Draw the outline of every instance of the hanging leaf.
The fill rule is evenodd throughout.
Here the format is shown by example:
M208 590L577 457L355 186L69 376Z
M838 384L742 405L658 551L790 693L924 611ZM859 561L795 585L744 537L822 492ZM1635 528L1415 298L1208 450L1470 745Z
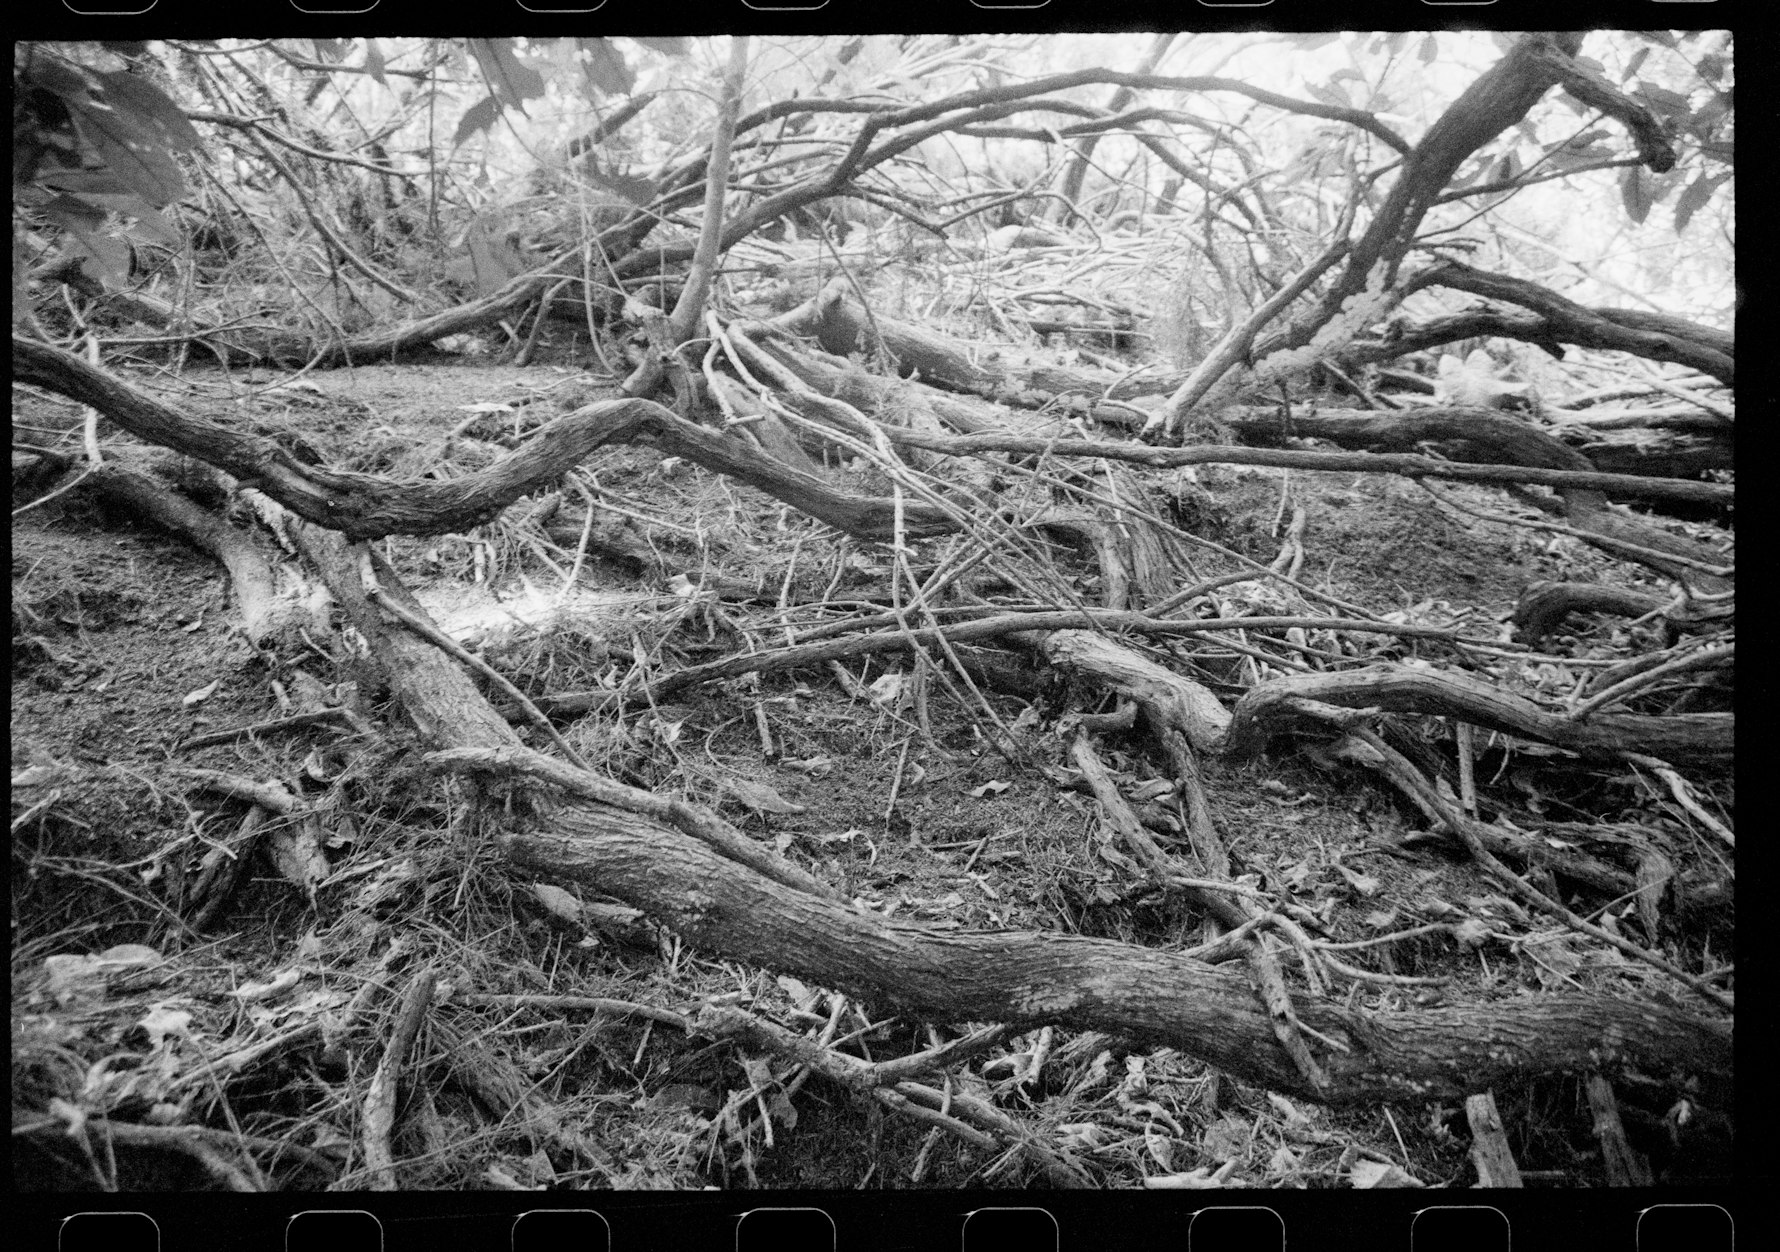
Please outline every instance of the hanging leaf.
M524 100L542 97L546 87L539 72L521 61L516 54L511 40L468 39L468 48L481 67L494 96L503 106L513 108L525 116Z
M688 49L688 41L683 37L632 37L633 41L663 55L677 57L684 56Z
M1651 108L1653 112L1666 119L1688 115L1690 108L1688 98L1684 94L1650 84L1644 83L1637 88L1635 94Z
M119 72L98 74L103 87L105 100L115 108L129 110L169 148L179 152L200 150L202 146L199 136L177 104L151 82L139 75Z
M368 73L380 86L388 87L388 82L385 73L386 62L376 40L369 38L366 42L366 60L365 67Z
M1727 176L1700 174L1678 197L1674 211L1674 224L1677 234L1682 233L1694 214L1709 202L1714 192Z
M1652 50L1649 46L1638 50L1630 60L1622 72L1620 81L1623 83L1628 82L1635 76Z
M1734 166L1734 144L1726 141L1715 141L1701 144L1700 149L1701 154L1728 166Z
M1611 158L1613 154L1610 149L1600 145L1598 141L1605 136L1605 132L1593 131L1550 151L1547 156L1547 165L1561 172L1566 172Z
M1431 33L1424 36L1419 45L1417 55L1420 62L1424 64L1431 64L1438 59L1438 42L1435 35Z
M1696 135L1710 135L1718 123L1729 113L1732 102L1727 92L1717 92L1705 101L1694 113L1688 128Z
M86 268L88 273L98 278L107 289L118 290L128 285L132 253L127 243L120 239L97 233L72 231L72 240L95 264Z
M1631 167L1622 171L1620 178L1622 201L1628 214L1634 223L1643 224L1653 205L1651 181L1641 167Z
M129 185L109 169L100 168L57 170L42 174L36 180L40 188L73 193L85 202L94 202L100 197L111 195L117 196L134 195Z
M199 138L176 105L151 83L139 76L121 73L94 73L86 77L79 92L59 92L84 137L112 174L156 208L179 198L185 191L185 182L172 154L199 148Z
M65 229L80 233L95 231L104 224L105 212L89 197L79 197L67 195L58 195L35 207L37 211L49 216Z
M460 121L452 139L452 148L460 146L467 138L476 133L490 129L500 115L500 105L492 95L469 107Z
M622 55L608 39L577 39L576 44L580 54L584 77L592 90L591 95L597 100L600 96L629 94L635 84L635 75Z

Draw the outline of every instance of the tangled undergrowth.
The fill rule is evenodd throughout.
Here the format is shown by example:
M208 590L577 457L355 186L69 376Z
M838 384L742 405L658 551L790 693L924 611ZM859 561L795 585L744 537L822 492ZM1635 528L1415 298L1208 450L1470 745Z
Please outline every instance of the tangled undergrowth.
M1341 1111L1241 1083L1182 1053L1083 1030L909 1021L856 998L694 950L623 903L514 871L496 851L501 833L549 817L534 799L426 771L381 676L345 635L307 635L278 654L254 649L231 626L218 573L170 541L76 494L24 515L14 535L13 1048L16 1181L24 1187L484 1187L1059 1185L1239 1186L1465 1185L1471 1177L1465 1110L1457 1103ZM468 535L378 545L450 634L543 711L579 757L618 780L711 809L865 910L961 931L1051 930L1185 952L1216 943L1203 909L1144 877L1106 819L1072 745L1091 727L1103 767L1155 841L1188 852L1185 799L1119 702L1008 651L960 645L955 656L890 650L658 694L642 677L758 650L883 604L895 554L851 543L767 498L694 467L619 448L597 455L584 476ZM1314 734L1242 763L1206 758L1202 785L1233 865L1231 881L1303 937L1277 948L1283 968L1369 1010L1564 991L1668 993L1663 974L1497 890L1407 802L1317 749ZM1621 575L1576 543L1478 523L1396 481L1220 468L1181 485L1176 537L1211 618L1299 610L1303 594L1265 574L1296 508L1303 581L1404 626L1456 628L1502 641L1472 666L1539 698L1567 698L1656 639L1640 623L1574 616L1536 652L1508 639L1513 597L1526 582ZM1463 773L1469 808L1637 876L1656 854L1690 887L1677 907L1552 884L1602 928L1653 943L1686 968L1711 970L1730 959L1729 853L1710 823L1733 804L1728 770L1675 781L1634 765L1591 764L1484 733L1461 745L1441 718L1403 719L1391 741L1444 787ZM529 374L405 367L324 380L339 405L373 404L397 445L455 473L486 459L446 396L532 397ZM1231 633L1144 645L1226 698L1315 654L1336 664L1452 662L1440 639ZM1604 1169L1585 1078L1549 1076L1495 1092L1522 1174L1534 1184L1599 1182ZM1729 1140L1722 1113L1656 1074L1618 1087L1627 1134L1663 1179L1716 1176ZM1103 588L1093 546L1028 531L971 586L987 606L1024 603L1035 584L1098 604ZM951 1044L957 1061L888 1086L858 1086L849 1071ZM390 1039L413 1032L398 1096L380 1082ZM484 681L484 694L518 718L509 688ZM955 559L942 547L917 579Z

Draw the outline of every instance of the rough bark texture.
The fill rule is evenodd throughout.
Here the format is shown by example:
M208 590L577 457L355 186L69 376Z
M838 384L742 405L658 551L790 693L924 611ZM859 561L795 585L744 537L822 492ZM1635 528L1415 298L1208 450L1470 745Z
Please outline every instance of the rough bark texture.
M305 518L357 540L396 534L449 534L489 522L514 501L552 482L602 444L650 438L667 454L678 455L755 486L844 531L864 538L889 539L896 535L897 506L892 500L855 496L770 457L748 442L689 422L650 400L625 399L594 403L543 428L516 451L482 471L449 481L394 482L378 476L330 470L303 463L270 439L181 413L72 355L34 341L13 336L15 380L41 386L90 405L145 440L194 456L231 474ZM903 535L917 537L954 530L957 524L933 505L911 500L901 507Z
M1735 749L1735 714L1715 713L1669 716L1600 713L1577 721L1544 711L1527 699L1462 674L1426 671L1394 666L1372 666L1335 673L1296 675L1275 679L1251 689L1236 704L1223 752L1239 756L1258 750L1282 720L1276 708L1296 697L1347 708L1366 708L1454 717L1483 728L1517 734L1598 759L1618 759L1628 752L1649 754L1673 763L1731 760Z
M511 838L506 846L517 865L590 882L658 917L673 930L712 950L866 997L874 1004L931 1020L1064 1023L1179 1048L1249 1082L1334 1103L1452 1098L1542 1072L1628 1065L1703 1074L1722 1095L1731 1067L1729 1031L1660 1004L1582 995L1548 995L1400 1013L1354 1016L1327 1002L1295 997L1293 1005L1301 1022L1348 1045L1348 1053L1316 1049L1332 1080L1329 1091L1314 1093L1279 1046L1244 974L1113 941L1036 932L962 933L887 919L784 890L679 835L665 839L660 828L632 814L573 807L554 813L550 830Z
M1334 1103L1454 1098L1537 1072L1638 1069L1695 1075L1720 1096L1728 1090L1732 1066L1729 1027L1659 1003L1582 995L1550 995L1363 1017L1303 996L1293 1001L1298 1020L1348 1048L1318 1052L1332 1085L1314 1093L1274 1037L1269 1018L1241 974L1135 945L1046 932L962 933L890 919L784 886L722 856L699 840L642 814L591 802L569 801L543 816L536 829L507 837L504 845L515 866L593 883L714 952L781 970L932 1020L1070 1024L1179 1048L1250 1082ZM393 625L366 600L351 550L335 535L300 527L301 542L389 677L393 692L426 738L437 745L528 752L461 670L404 628ZM384 589L415 608L391 576Z

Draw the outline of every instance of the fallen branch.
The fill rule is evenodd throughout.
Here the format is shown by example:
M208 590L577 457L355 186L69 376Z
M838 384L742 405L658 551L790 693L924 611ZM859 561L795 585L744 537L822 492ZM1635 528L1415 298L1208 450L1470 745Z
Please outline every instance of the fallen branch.
M1448 716L1477 726L1522 736L1594 758L1622 758L1639 752L1671 761L1729 761L1735 754L1735 717L1731 712L1679 715L1596 714L1584 723L1541 709L1530 700L1462 674L1393 666L1371 666L1333 673L1293 675L1272 679L1249 690L1234 706L1229 734L1220 748L1225 755L1240 756L1256 753L1286 720L1279 705L1295 696L1334 706Z
M1170 448L1114 441L985 434L944 436L885 426L890 442L952 456L1002 453L1111 459L1164 468L1211 464L1237 464L1289 468L1323 472L1366 472L1480 483L1518 483L1599 491L1632 499L1670 500L1726 506L1734 500L1734 488L1730 485L1545 466L1455 462L1413 453L1333 452L1212 444ZM1442 431L1482 415L1493 421L1508 421L1492 411L1439 410ZM1313 437L1323 433L1321 428L1305 428L1293 432Z
M507 836L501 845L516 867L585 882L644 911L706 950L787 972L928 1020L1072 1025L1181 1049L1246 1081L1332 1103L1453 1098L1529 1073L1634 1067L1691 1072L1718 1094L1728 1091L1732 1062L1728 1027L1655 1002L1593 995L1552 995L1529 1000L1358 1015L1319 999L1297 996L1292 1003L1300 1024L1340 1045L1317 1057L1331 1077L1328 1089L1314 1092L1273 1036L1272 1023L1242 974L1139 946L1073 935L1019 932L968 934L891 919L770 880L654 817L578 798L562 805L536 828ZM338 537L305 526L297 542L316 560L339 604L387 675L393 695L429 739L443 747L525 750L463 672L429 645L385 620L364 595L355 560ZM397 578L379 569L386 594L407 597Z

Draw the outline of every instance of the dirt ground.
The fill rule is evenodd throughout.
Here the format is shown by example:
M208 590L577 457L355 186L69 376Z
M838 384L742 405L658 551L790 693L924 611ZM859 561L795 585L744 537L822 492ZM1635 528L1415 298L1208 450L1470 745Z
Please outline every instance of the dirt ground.
M377 979L394 941L431 958L448 986L420 1037L395 1137L405 1187L1028 1185L1036 1176L1019 1153L976 1147L772 1059L617 1013L560 1016L471 998L555 992L669 1007L723 994L801 1030L827 1021L834 1001L816 989L691 950L606 901L579 912L508 871L456 812L454 794L414 765L418 744L355 655L324 636L274 655L247 642L221 566L77 488L15 516L12 542L13 976L15 1186L223 1187L226 1171L148 1134L97 1160L59 1130L71 1107L146 1127L200 1124L237 1144L270 1186L366 1186L355 1121L390 1002L373 998L359 1036L250 1051L339 1011ZM1072 694L1034 672L1032 698L990 697L1037 768L1017 768L938 684L920 711L872 695L872 683L912 671L895 657L850 667L857 695L828 672L775 674L560 722L575 747L629 782L704 803L838 887L898 916L969 929L1052 928L1173 948L1196 943L1198 920L1103 857L1093 798L1071 783L1066 739L1053 731ZM532 695L594 690L638 654L692 663L736 650L735 610L701 608L661 576L714 574L819 594L840 571L870 576L871 555L744 487L632 447L602 450L590 463L609 499L641 516L661 564L644 572L594 554L565 594L564 551L513 525L382 546L436 618ZM1365 1163L1398 1168L1429 1185L1470 1183L1461 1109L1332 1112L1246 1088L1181 1055L1059 1033L1035 1082L1020 1072L1038 1042L1021 1036L957 1079L1118 1187L1202 1168L1227 1185L1340 1186ZM1512 926L1528 920L1457 858L1413 837L1426 823L1365 776L1320 769L1287 745L1242 767L1207 762L1207 788L1239 874L1320 920L1327 938L1354 941L1432 919L1447 905ZM1545 579L1638 580L1571 540L1465 518L1391 477L1296 474L1290 488L1308 514L1302 579L1405 621L1497 631L1526 584ZM398 475L427 471L465 422L489 430L570 410L592 394L572 369L433 364L319 373L244 405L214 373L162 384L181 404L322 448L337 465ZM1533 927L1527 943L1464 952L1438 936L1379 949L1387 972L1441 981L1365 987L1371 1004L1597 985L1625 970L1561 930ZM194 927L181 902L206 853L238 831L249 805L193 781L192 768L280 783L320 820L327 875L309 901L272 862L254 860L222 911ZM1578 1082L1549 1080L1498 1095L1521 1165L1534 1185L1597 1182L1603 1169ZM1484 752L1492 787L1528 810L1596 824L1653 812L1642 782L1620 770L1559 771L1540 758ZM1216 505L1198 522L1205 537L1265 562L1280 548L1281 472L1217 466L1196 475ZM1547 641L1548 661L1503 663L1502 678L1549 693L1640 642L1624 621L1597 620ZM930 1045L927 1026L878 1019L850 1004L837 1024L878 1058ZM343 719L190 747L194 738L270 721L307 706L351 710L369 734ZM1137 733L1103 738L1108 763L1135 794L1155 775ZM70 405L15 395L15 420L58 438L80 425ZM1196 675L1230 698L1255 676L1226 657L1204 660ZM1635 1131L1656 1162L1666 1161L1659 1106ZM499 452L457 434L459 464ZM125 952L96 975L77 962L116 949ZM19 1108L56 1133L19 1134ZM191 1080L194 1056L220 1067L211 1081ZM1501 497L1455 489L1461 499L1499 509ZM14 508L30 503L15 453Z

